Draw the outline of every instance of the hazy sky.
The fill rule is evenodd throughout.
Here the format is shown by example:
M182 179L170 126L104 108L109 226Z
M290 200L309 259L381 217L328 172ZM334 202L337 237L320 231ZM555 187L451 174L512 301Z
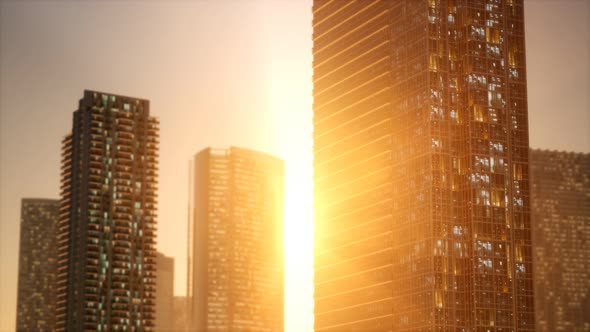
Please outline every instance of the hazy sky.
M150 99L152 114L160 118L161 127L158 249L176 258L175 293L184 295L186 279L186 241L188 185L188 161L194 153L208 146L242 146L275 154L286 161L286 309L287 332L311 331L313 321L311 246L311 132L311 74L311 0L219 0L196 2L10 2L0 2L0 330L14 331L16 299L20 199L24 197L58 198L60 140L71 128L72 114L85 88ZM590 1L580 0L546 1L530 0L525 3L531 146L590 152Z

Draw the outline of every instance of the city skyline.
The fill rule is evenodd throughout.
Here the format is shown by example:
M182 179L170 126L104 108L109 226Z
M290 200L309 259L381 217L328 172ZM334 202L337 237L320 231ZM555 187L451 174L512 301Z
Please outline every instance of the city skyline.
M175 133L176 138L166 138L165 163L162 168L168 175L162 182L162 196L172 197L161 210L172 227L163 230L164 238L182 238L175 229L184 230L186 207L186 161L195 150L210 145L232 145L244 141L243 145L275 154L287 160L287 205L292 187L301 192L309 192L310 164L311 139L310 56L311 50L310 3L273 5L272 11L253 4L240 7L207 5L203 12L216 15L232 27L240 26L240 22L257 26L248 32L266 28L272 23L279 27L271 34L266 32L251 44L263 47L260 57L269 61L270 66L264 65L265 60L255 61L254 51L248 50L245 55L245 62L268 71L263 75L253 70L241 69L231 57L220 57L238 77L226 89L226 93L242 97L240 103L224 101L217 105L196 87L205 86L196 82L198 71L194 65L182 67L195 76L183 75L179 67L173 66L169 75L153 64L162 59L175 60L184 65L195 59L181 53L145 53L145 59L127 69L105 55L106 61L98 60L92 70L108 73L115 69L122 74L114 76L107 75L90 78L74 75L76 68L87 68L67 54L81 48L71 41L81 37L63 30L64 26L54 22L74 22L82 10L94 9L97 17L114 16L106 21L113 22L131 11L154 26L162 26L172 17L179 18L174 26L157 35L160 40L166 40L164 46L176 51L181 50L179 45L195 34L190 23L197 10L188 4L168 6L152 4L138 11L135 5L123 5L121 11L113 14L112 6L60 4L53 9L40 5L2 3L2 8L1 132L2 246L0 252L3 267L0 285L7 295L1 304L1 329L10 328L14 321L15 281L15 240L7 238L6 234L13 234L18 220L16 204L21 197L37 196L56 197L59 166L59 142L65 127L54 122L67 123L68 113L75 108L71 100L77 98L82 89L93 88L152 99L168 122L163 126L167 133ZM582 131L588 107L571 107L558 111L577 113L577 120L542 115L538 109L559 98L561 91L552 96L538 87L528 91L538 96L529 105L531 116L531 142L534 147L588 151L587 132ZM303 248L303 259L287 250L286 324L296 331L309 327L311 309L306 311L306 319L294 319L290 297L311 305L311 295L303 295L311 283L308 264L310 250ZM96 21L91 20L78 27L105 45L132 40L144 51L150 50L140 36L139 29L110 40L115 30L96 31ZM230 40L228 31L222 30L221 46L209 54L224 54L223 50L244 49L252 39L244 33ZM537 26L546 22L550 12L559 12L559 4L546 4L550 9L543 9L527 0L525 10L527 22L536 20L528 13L537 11ZM531 57L531 42L539 50L556 39L553 31L528 34L527 47ZM158 248L184 263L186 246L171 241L159 244ZM20 34L13 29L23 17L39 18L30 30L25 30L23 40L14 40ZM181 265L177 269L176 294L183 294L185 270ZM578 25L578 39L583 40L587 20L566 20L570 27ZM290 50L277 36L294 34L294 27L300 29ZM532 70L529 60L529 82L532 73L538 77L532 84L539 84L546 75L540 70ZM221 87L223 80L205 70L212 86ZM27 52L32 45L50 51L43 60L37 52ZM225 122L224 129L213 133L209 122ZM552 121L556 124L559 135L544 135ZM582 50L569 55L584 59L588 49L587 42ZM27 95L24 88L34 75L36 84L31 84L32 97ZM175 84L176 92L164 85L179 77L182 84ZM297 14L294 19L283 16L284 6ZM167 40L166 35L173 31L182 37ZM44 147L40 149L30 141L34 136ZM203 25L219 26L206 18L202 18ZM156 73L160 82L150 82L149 75ZM581 105L587 105L587 96L578 95ZM298 268L309 271L302 274L288 274ZM262 26L254 24L257 17L265 17ZM64 84L56 84L52 77L62 77ZM286 112L298 112L305 107L305 115L295 115ZM588 13L578 8L572 16ZM263 92L257 92L248 85L262 87ZM160 10L165 19L157 19L155 13ZM292 221L286 220L286 228L293 227ZM78 43L89 44L89 40L79 39ZM279 61L268 54L283 56ZM209 39L203 44L210 45L216 41ZM122 56L120 60L130 62L129 57ZM25 119L31 119L26 125L19 125ZM263 84L267 78L274 85ZM54 38L56 32L65 38ZM14 133L27 133L26 138ZM571 39L560 38L563 44ZM140 78L132 78L141 71ZM164 107L170 102L171 110ZM309 200L302 203L310 207ZM560 54L557 46L553 52ZM188 33L179 33L187 28ZM570 126L578 129L566 130Z

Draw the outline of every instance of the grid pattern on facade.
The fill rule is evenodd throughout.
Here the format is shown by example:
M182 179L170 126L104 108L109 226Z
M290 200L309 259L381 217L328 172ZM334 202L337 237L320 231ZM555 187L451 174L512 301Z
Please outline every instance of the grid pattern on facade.
M282 245L283 181L283 161L258 152L233 147L228 149L207 149L196 155L194 162L194 187L192 215L189 225L189 243L193 244L189 249L189 312L192 319L192 331L283 331L283 253Z
M18 280L17 303L17 314L16 331L48 331L53 330L55 322L55 300L56 262L57 250L55 237L59 206L59 200L45 199L23 199L21 206L20 239Z
M65 137L62 144L62 170L61 201L58 231L57 330L95 331L116 330L139 331L152 331L154 324L156 249L156 225L158 142L159 123L157 119L149 115L149 102L145 100L91 91L85 91L78 110L74 112L72 133Z
M313 6L314 48L314 161L316 239L315 244L315 325L317 331L389 330L404 331L475 329L485 331L534 331L531 240L528 206L528 147L523 10L522 1L463 1L459 0L397 1L318 1Z
M575 332L590 331L590 248L588 244L590 240L590 154L537 150L530 150L531 216L533 234L536 320L537 332L570 331Z

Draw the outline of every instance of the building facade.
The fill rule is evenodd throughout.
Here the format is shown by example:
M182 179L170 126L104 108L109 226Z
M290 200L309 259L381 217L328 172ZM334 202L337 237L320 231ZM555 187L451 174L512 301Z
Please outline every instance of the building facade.
M228 149L206 149L197 154L191 164L191 185L189 214L188 291L188 316L191 320L188 331L283 331L283 263L283 244L282 240L284 168L282 161L269 155L241 148L232 147Z
M188 320L187 311L187 305L188 305L186 296L175 296L173 302L174 300L174 330L172 331L179 332L186 332L188 327L187 324Z
M61 202L58 228L57 331L107 331L154 331L156 272L156 220L159 122L149 114L149 101L140 99L86 90L80 102L78 110L74 112L72 132L64 138L62 145Z
M48 331L53 330L55 323L55 295L57 263L56 233L59 207L59 200L24 198L21 203L20 242L17 301L17 314L16 331Z
M347 1L315 0L313 5L314 133L315 275L315 331L534 331L534 318L528 176L528 140L523 0L403 0Z
M156 303L155 307L156 313L156 320L155 327L156 331L169 332L176 332L175 326L174 307L174 258L166 256L158 251L156 261L157 278L156 283Z
M188 327L188 317L187 313L188 301L188 297L184 296L174 296L174 331L182 332L186 332Z
M535 286L536 326L538 332L562 331L582 332L590 330L590 245L590 171L590 154L537 150L530 150L531 216L533 235L533 246Z

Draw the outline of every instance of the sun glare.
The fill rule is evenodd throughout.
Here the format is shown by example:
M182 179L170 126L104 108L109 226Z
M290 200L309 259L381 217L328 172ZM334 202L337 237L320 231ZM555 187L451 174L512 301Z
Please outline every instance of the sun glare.
M284 71L288 64L280 64L274 63L270 88L271 108L275 124L278 149L281 157L285 162L285 198L284 221L285 275L285 332L291 332L313 331L313 248L312 139L311 82L310 78L302 77L301 73L289 72Z
M312 167L307 165L303 161L310 159L306 156L293 156L286 159L285 208L284 229L285 263L285 331L291 332L311 330L311 325L305 326L312 323L313 311L313 228L312 195L311 170L307 169Z

